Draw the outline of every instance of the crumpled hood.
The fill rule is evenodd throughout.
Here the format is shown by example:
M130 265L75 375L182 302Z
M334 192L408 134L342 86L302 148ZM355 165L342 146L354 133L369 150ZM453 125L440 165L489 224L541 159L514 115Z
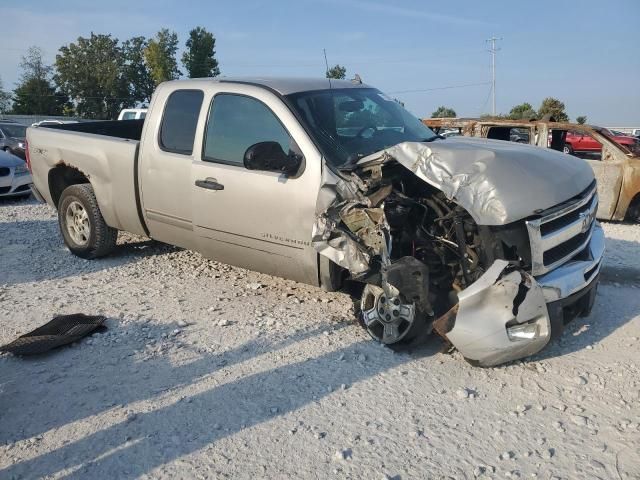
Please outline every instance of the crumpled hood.
M594 180L592 169L585 161L556 151L512 142L464 137L455 137L444 140L437 140L427 143L405 142L360 159L358 165L395 160L467 210L479 225L502 225L528 217L565 201L585 190Z

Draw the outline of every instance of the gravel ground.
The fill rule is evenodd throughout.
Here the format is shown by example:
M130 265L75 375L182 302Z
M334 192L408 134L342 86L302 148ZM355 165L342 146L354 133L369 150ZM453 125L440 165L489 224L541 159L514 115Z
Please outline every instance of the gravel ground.
M63 313L105 314L107 330L36 359L0 355L0 478L395 478L484 478L625 479L640 478L640 266L638 262L640 226L605 224L609 247L593 316L572 322L560 339L534 358L497 368L471 368L458 354L445 353L437 336L415 351L397 354L372 342L354 320L349 297L209 261L199 255L129 235L121 235L117 251L108 258L89 262L73 256L63 247L53 209L31 200L0 202L0 339L1 345Z

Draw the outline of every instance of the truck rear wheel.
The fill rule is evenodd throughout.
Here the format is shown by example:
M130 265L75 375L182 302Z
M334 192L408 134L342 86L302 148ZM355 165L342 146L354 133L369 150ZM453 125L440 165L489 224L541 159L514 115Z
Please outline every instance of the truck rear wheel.
M76 184L66 188L61 195L58 206L58 216L59 226L65 243L71 252L77 256L86 259L98 258L111 252L116 243L118 230L108 226L105 222L98 205L93 189L90 184Z

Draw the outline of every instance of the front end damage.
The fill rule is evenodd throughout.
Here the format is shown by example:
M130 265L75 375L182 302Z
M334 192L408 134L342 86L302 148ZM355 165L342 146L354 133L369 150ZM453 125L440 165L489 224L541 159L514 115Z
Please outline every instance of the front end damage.
M497 152L457 166L448 156L452 152L421 143L404 143L362 159L355 167L336 172L326 169L318 200L312 242L317 251L347 271L351 278L366 284L361 300L362 320L371 336L382 343L391 345L409 341L434 329L460 351L467 360L481 366L492 366L536 353L549 342L553 321L546 306L553 298L532 274L532 248L523 214L510 209L510 200L490 171ZM586 258L596 283L602 249ZM538 218L541 210L530 204L530 218ZM588 264L576 266L576 259L570 262L575 274ZM518 209L526 208L520 200ZM577 313L588 313L586 307Z

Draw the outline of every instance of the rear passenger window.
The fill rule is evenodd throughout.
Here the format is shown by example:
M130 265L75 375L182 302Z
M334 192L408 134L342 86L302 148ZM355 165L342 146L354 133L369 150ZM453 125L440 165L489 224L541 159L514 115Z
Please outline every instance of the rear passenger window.
M177 90L170 95L165 106L161 127L160 136L160 146L162 150L180 154L189 155L192 153L196 127L204 95L202 91L198 90Z
M267 141L274 141L279 143L285 153L289 152L291 145L291 138L286 130L272 111L264 104L256 99L240 95L228 94L217 94L214 99L209 115L203 153L203 160L238 165L243 165L244 155L248 148L257 143Z

